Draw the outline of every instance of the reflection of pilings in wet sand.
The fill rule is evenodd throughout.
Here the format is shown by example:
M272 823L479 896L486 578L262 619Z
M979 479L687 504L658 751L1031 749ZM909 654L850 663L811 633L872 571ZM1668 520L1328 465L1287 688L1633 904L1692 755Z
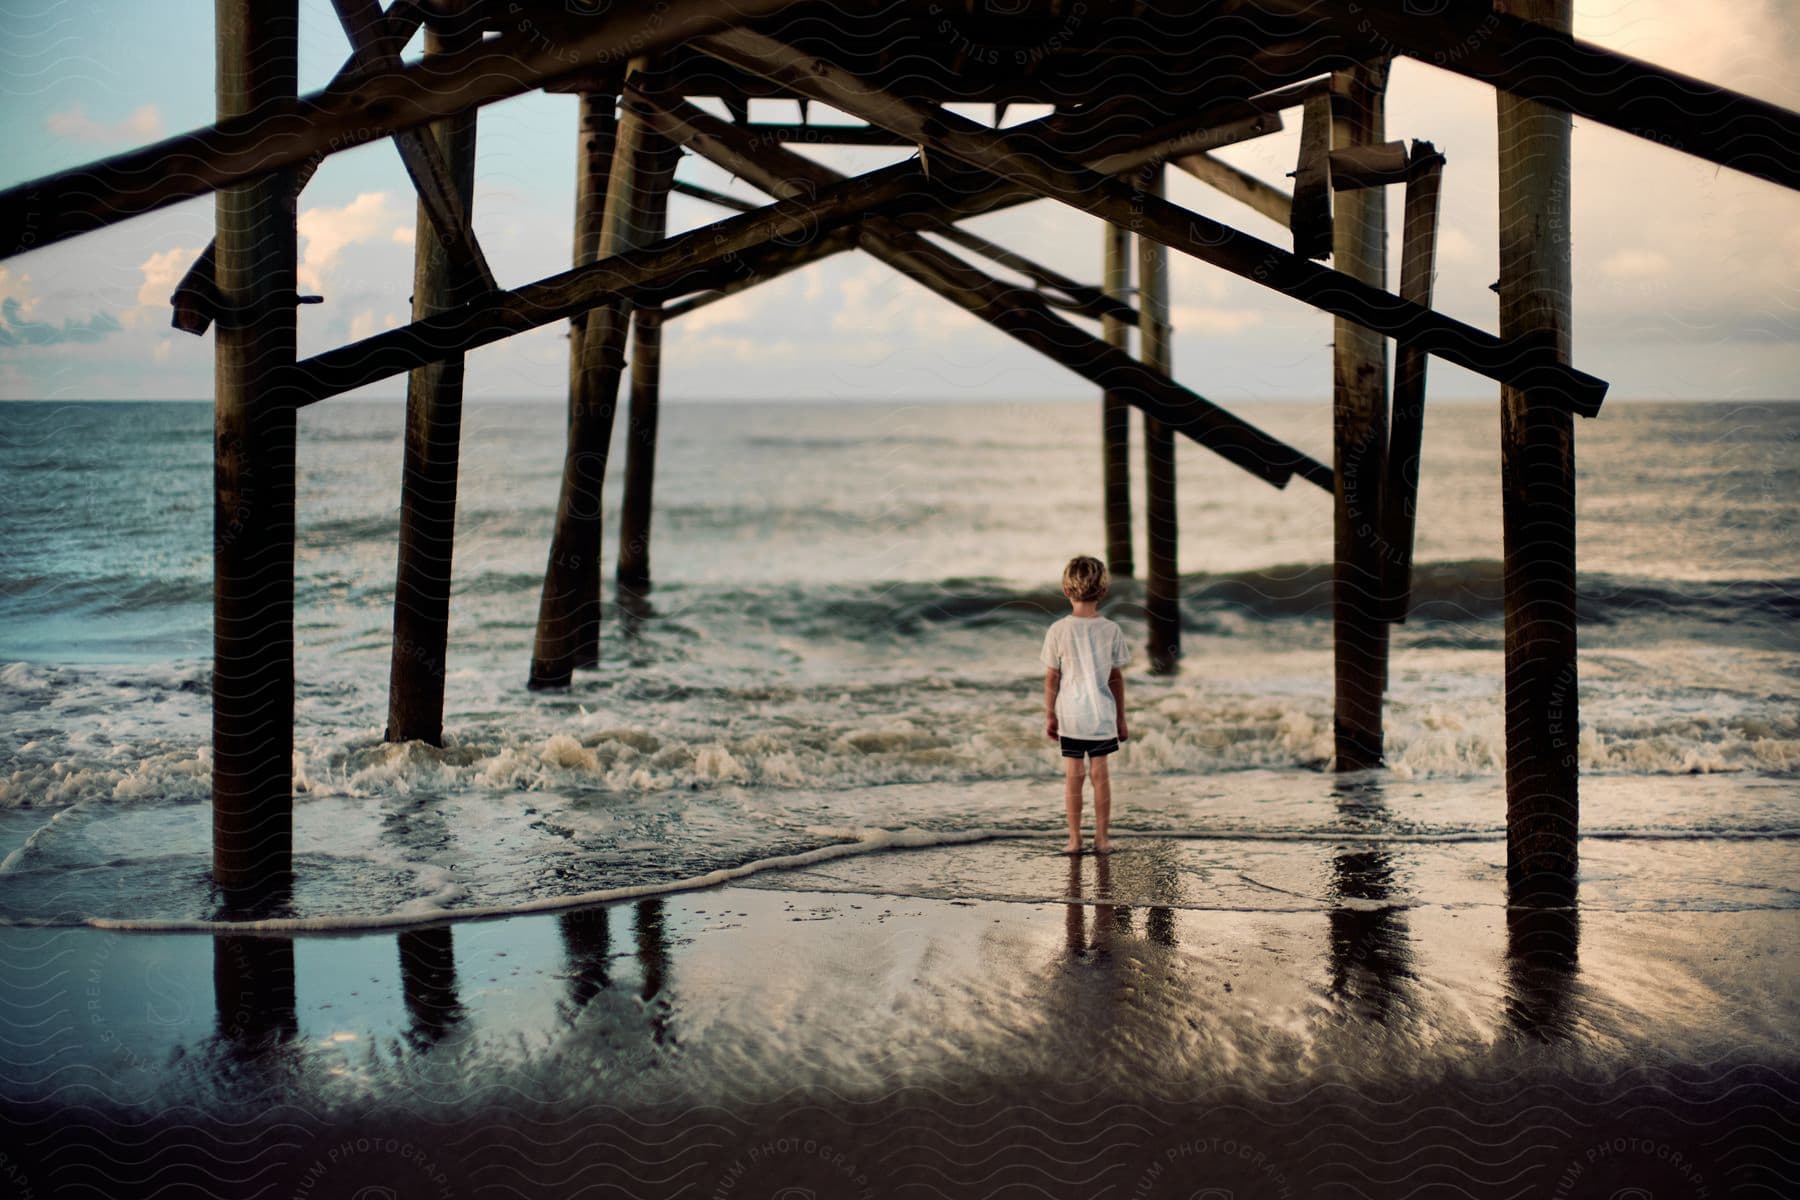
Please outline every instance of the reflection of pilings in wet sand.
M610 910L607 906L567 911L559 915L558 920L568 962L569 1002L577 1009L582 1008L600 992L610 986Z
M214 990L219 1037L246 1050L274 1042L286 1042L298 1033L295 991L294 947L292 939L244 934L223 934L214 937Z
M1399 907L1369 908L1366 903L1396 900L1396 870L1393 852L1383 846L1369 849L1341 850L1332 860L1331 894L1335 900L1357 902L1330 909L1327 913L1331 983L1328 993L1341 1003L1355 1005L1361 1015L1383 1023L1400 1008L1404 983L1414 975L1405 910ZM1340 817L1350 819L1376 818L1379 825L1387 825L1386 803L1379 781L1344 781L1334 785Z
M1506 1024L1517 1034L1545 1042L1569 1037L1577 1020L1576 992L1578 981L1579 911L1575 906L1551 907L1509 903L1507 914L1507 993L1505 1001Z
M409 1039L420 1049L440 1040L465 1017L465 1012L458 998L452 931L448 925L403 931L397 937L404 1001L411 1020Z
M664 901L660 899L641 900L636 906L635 925L638 958L642 977L641 997L651 1008L651 1024L655 1041L662 1045L668 1034L668 1000L660 995L664 990L669 964L669 957L666 938Z

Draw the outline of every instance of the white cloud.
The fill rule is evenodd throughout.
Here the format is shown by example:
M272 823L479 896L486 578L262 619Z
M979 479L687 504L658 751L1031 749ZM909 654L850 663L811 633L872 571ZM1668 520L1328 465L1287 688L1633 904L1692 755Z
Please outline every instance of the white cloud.
M0 266L0 302L13 301L17 303L17 311L23 318L36 319L39 303L39 299L32 288L30 275L15 273L7 266Z
M394 243L413 247L416 241L416 226L403 226L396 226L392 231L390 237Z
M301 291L324 293L323 274L335 264L339 256L347 247L362 242L390 240L397 221L404 216L389 192L363 192L348 204L337 208L318 207L302 210L298 217L298 233L304 244L298 269L298 281Z
M46 121L47 130L56 136L80 142L146 142L160 138L164 132L164 123L156 104L144 104L119 121L109 123L97 121L87 115L84 104L77 102L67 109L50 114Z

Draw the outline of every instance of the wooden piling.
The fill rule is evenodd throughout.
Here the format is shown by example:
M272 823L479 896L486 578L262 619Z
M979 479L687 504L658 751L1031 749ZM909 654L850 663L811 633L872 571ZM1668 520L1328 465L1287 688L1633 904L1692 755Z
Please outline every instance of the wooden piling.
M603 457L607 448L586 399L584 361L587 328L596 310L585 310L570 317L570 355L565 460L550 559L541 600L529 687L567 686L572 673L576 628L584 621L598 621L598 569L601 477L592 469L596 456ZM573 261L577 269L598 260L611 169L617 144L616 96L608 93L583 92L579 102ZM603 434L610 439L610 419Z
M1428 362L1428 356L1414 346L1401 344L1396 351L1388 455L1381 505L1384 581L1382 590L1386 619L1403 623L1410 605L1411 579ZM1400 296L1428 307L1432 302L1443 158L1430 142L1414 141L1405 193Z
M1334 514L1333 629L1335 685L1335 769L1353 770L1379 766L1383 760L1383 695L1388 649L1388 627L1381 602L1383 572L1379 503L1384 474L1388 416L1388 347L1385 337L1341 315L1334 321L1333 388ZM1336 194L1332 222L1332 258L1337 271L1363 283L1386 289L1386 205L1382 188L1366 188ZM1333 75L1332 143L1336 148L1383 142L1384 102L1388 64L1378 61Z
M1146 412L1143 419L1147 538L1145 599L1149 666L1153 673L1173 672L1181 654L1174 433L1167 425ZM1138 253L1140 357L1147 366L1166 376L1171 374L1167 246L1142 235L1137 239ZM1145 193L1161 197L1165 167L1159 161L1141 174Z
M655 299L632 307L632 346L623 497L621 502L619 547L615 580L619 588L643 592L650 584L649 547L660 397L662 325L662 305ZM641 188L641 207L635 232L637 244L647 244L665 237L670 187L680 151L657 132L646 131L645 161L651 165Z
M573 374L563 480L542 594L528 686L535 689L567 687L576 668L596 666L599 661L601 500L632 308L628 299L614 295L590 311L578 337L571 332L572 353L579 355ZM654 163L657 144L642 118L626 110L618 119L606 181L596 257L606 260L642 243L638 225L644 185ZM594 164L584 165L581 175L592 189ZM643 72L641 60L631 70Z
M1542 386L1502 388L1501 433L1505 598L1506 762L1509 897L1513 904L1570 903L1575 899L1578 858L1578 689L1576 628L1575 477L1572 421L1557 387L1547 380ZM1566 362L1571 349L1570 114L1505 91L1497 93L1499 176L1499 333L1523 346L1548 348ZM1572 0L1517 0L1512 14L1566 31L1572 19Z
M1132 537L1129 456L1130 402L1115 389L1103 392L1101 437L1107 562L1112 577L1131 577L1135 572ZM1103 223L1103 289L1108 297L1124 302L1130 285L1130 232L1109 221ZM1111 315L1102 319L1102 339L1120 351L1129 351L1129 325Z
M456 355L409 372L388 716L386 741L420 740L441 745L464 378L464 356ZM457 307L487 287L465 254L458 258L457 247L475 244L466 229L460 239L442 236L433 208L422 196L417 205L413 313L415 320ZM466 223L472 208L478 110L472 108L428 127L421 134L436 150L448 174L450 208ZM449 55L481 43L480 26L463 16L428 20L424 48L426 58Z
M292 168L283 168L216 193L214 665L212 679L213 877L231 907L250 906L281 893L292 880L292 827L295 395L286 377L296 359L296 220ZM217 114L222 121L295 98L297 88L298 0L215 0Z

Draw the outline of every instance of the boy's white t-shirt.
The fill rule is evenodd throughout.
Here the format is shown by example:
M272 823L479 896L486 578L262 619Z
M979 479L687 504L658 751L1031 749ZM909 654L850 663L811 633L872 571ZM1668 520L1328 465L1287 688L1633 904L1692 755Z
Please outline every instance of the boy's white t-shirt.
M1056 714L1060 736L1090 740L1108 739L1117 736L1117 710L1108 682L1112 668L1126 666L1132 654L1122 628L1105 616L1086 618L1071 614L1058 619L1047 629L1039 660L1046 667L1061 671L1060 687L1056 702Z

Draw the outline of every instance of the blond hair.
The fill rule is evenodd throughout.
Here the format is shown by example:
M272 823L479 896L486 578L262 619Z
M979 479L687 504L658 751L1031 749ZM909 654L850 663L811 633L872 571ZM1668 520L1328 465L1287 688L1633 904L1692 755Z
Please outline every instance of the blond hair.
M1104 563L1094 557L1086 555L1078 555L1070 559L1063 572L1062 587L1065 594L1073 600L1088 601L1098 601L1107 593L1110 582L1109 573Z

